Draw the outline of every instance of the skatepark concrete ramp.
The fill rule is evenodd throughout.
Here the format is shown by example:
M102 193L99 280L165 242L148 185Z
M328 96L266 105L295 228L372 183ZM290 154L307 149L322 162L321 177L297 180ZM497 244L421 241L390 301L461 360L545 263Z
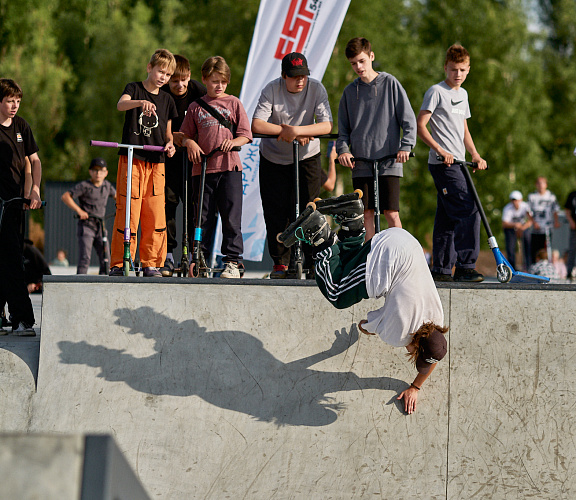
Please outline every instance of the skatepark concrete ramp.
M569 285L439 284L448 331L449 352L422 388L416 414L406 415L396 397L414 379L415 372L402 349L389 347L376 337L359 336L355 325L379 302L367 300L345 311L332 308L312 283L262 280L210 280L47 276L45 284L37 385L34 377L33 356L13 348L0 349L1 430L34 434L111 434L151 498L344 499L367 498L397 499L530 498L571 499L576 497L576 371L576 287Z

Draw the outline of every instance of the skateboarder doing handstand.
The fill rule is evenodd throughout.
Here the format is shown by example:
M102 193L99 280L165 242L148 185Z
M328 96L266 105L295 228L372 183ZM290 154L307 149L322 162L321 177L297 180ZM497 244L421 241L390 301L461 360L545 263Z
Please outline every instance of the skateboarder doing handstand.
M447 343L444 334L449 328L441 326L444 320L442 305L419 242L408 232L400 228L390 228L375 235L371 240L364 242L364 206L356 193L318 201L316 205L310 204L295 221L277 238L289 247L299 239L312 246L318 287L331 304L340 309L350 307L363 299L386 297L382 307L368 313L367 318L359 323L359 329L364 333L370 335L378 334L382 340L396 347L405 347L418 372L410 387L402 392L397 399L404 399L405 410L409 415L415 411L421 386L447 351ZM341 227L337 235L330 228L325 216L330 214Z

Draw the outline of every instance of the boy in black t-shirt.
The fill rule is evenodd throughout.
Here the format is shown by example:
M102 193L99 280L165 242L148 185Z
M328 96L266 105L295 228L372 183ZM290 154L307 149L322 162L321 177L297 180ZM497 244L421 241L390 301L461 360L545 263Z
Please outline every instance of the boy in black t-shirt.
M183 179L184 157L183 150L177 150L173 157L166 159L165 197L166 201L167 253L166 260L161 270L162 275L167 277L172 276L174 269L174 262L173 251L177 246L176 211L179 203L183 198ZM206 94L206 88L200 82L191 79L190 63L187 58L180 55L174 55L176 63L176 68L168 83L162 87L162 90L168 92L174 99L178 115L172 122L172 129L175 143L178 144L178 132L186 114L189 105L200 97ZM189 226L193 228L193 212L191 194L191 187L189 191L188 211Z
M38 148L28 123L16 114L19 108L23 93L17 83L10 79L1 78L0 83L0 199L5 200L23 196L30 199L30 209L41 208L40 185L42 169L38 153ZM0 236L0 303L7 302L12 318L12 332L20 336L36 336L34 329L35 318L26 283L23 264L23 218L22 203L8 205L4 211ZM27 156L31 164L32 184L29 192L25 192L25 170ZM0 326L0 335L8 333Z
M108 242L104 240L104 220L107 202L110 197L116 199L116 190L112 184L105 179L108 173L106 161L102 158L94 158L91 162L89 169L90 175L90 180L81 181L70 190L64 193L61 198L64 203L77 214L79 219L77 232L78 242L78 255L77 274L87 274L93 246L96 252L100 263L99 275L104 275L108 273L107 266L109 259L109 253ZM78 199L78 203L74 202L74 198Z
M167 49L159 49L153 55L147 66L148 78L141 82L134 82L127 84L117 105L117 110L126 112L122 138L122 144L163 146L169 157L173 156L175 152L172 133L172 120L178 116L173 98L165 92L161 92L160 88L168 82L175 68L174 56ZM165 178L164 153L135 149L133 161L130 219L131 242L130 251L133 260L135 254L138 225L141 224L140 258L143 269L143 275L147 277L160 277L159 267L163 265L166 255ZM124 147L120 152L117 179L117 208L111 246L111 276L122 276L124 231L126 210L127 176L128 162L127 151Z

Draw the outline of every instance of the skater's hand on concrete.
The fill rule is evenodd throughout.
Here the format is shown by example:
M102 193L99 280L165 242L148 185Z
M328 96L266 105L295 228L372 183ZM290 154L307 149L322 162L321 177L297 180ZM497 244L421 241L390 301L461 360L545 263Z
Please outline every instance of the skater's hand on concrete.
M338 162L342 165L349 168L353 169L354 168L353 155L349 153L342 153L338 158Z
M415 412L417 404L418 396L418 390L411 386L401 393L397 398L399 400L404 398L404 408L406 413L411 414Z

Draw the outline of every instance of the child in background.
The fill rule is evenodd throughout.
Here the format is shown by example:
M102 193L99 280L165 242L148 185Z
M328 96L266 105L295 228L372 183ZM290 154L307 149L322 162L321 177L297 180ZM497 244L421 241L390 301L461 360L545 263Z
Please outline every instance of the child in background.
M202 154L207 154L219 147L220 151L209 158L207 165L201 223L203 237L201 250L207 258L210 253L208 243L212 241L215 228L216 210L220 213L223 233L221 251L225 268L219 277L226 278L240 278L240 267L243 251L243 242L241 228L243 185L242 184L242 164L237 152L231 151L233 147L242 146L252 141L249 119L239 99L225 93L230 77L230 70L225 60L219 56L207 58L201 67L202 81L207 89L207 95L200 98L212 111L208 110L197 102L191 104L180 129L182 135L182 145L187 148L188 158L193 164L193 193L199 193ZM230 128L224 126L214 113L227 120ZM197 134L197 141L193 139Z
M64 203L77 214L79 219L77 231L78 243L78 254L77 274L86 274L90 263L92 247L94 247L98 257L100 266L98 274L103 275L108 274L107 266L109 259L109 251L108 242L103 239L105 230L103 226L107 202L110 197L116 199L116 189L106 178L108 172L106 161L102 158L94 158L91 162L89 168L90 180L82 181L74 186L71 190L64 193L61 198ZM74 202L74 198L78 199L78 203Z

